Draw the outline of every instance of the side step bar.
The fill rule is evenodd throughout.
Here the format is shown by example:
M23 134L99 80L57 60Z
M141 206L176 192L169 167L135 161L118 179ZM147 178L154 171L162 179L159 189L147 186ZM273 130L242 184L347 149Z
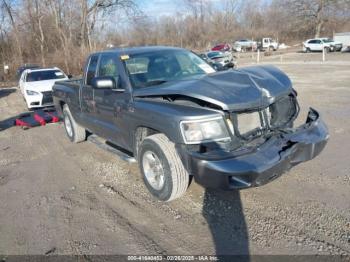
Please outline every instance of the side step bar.
M107 151L116 155L123 160L129 163L135 163L137 162L135 158L120 150L115 146L109 143L105 140L101 138L96 135L92 134L93 135L88 136L87 140L93 143L103 150Z

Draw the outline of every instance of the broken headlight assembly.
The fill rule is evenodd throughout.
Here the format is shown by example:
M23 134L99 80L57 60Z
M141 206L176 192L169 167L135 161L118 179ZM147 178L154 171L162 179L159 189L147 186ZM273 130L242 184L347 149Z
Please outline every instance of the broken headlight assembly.
M278 100L273 103L269 106L263 109L255 111L247 112L234 112L230 114L230 118L233 124L234 134L241 139L246 140L251 140L264 134L268 133L270 131L292 127L295 119L298 115L299 111L299 106L296 99L295 95L289 95Z
M183 121L180 123L180 127L182 135L186 144L198 144L212 142L233 142L237 143L238 140L243 141L250 141L270 132L270 131L292 127L293 123L299 112L299 106L295 96L289 95L276 101L269 106L261 110L244 112L233 112L227 115L225 119L221 116L208 119Z
M197 120L182 121L180 124L180 127L184 140L186 144L198 144L203 142L224 141L230 141L231 137L229 133L228 128L222 116L218 117L212 118L209 119Z

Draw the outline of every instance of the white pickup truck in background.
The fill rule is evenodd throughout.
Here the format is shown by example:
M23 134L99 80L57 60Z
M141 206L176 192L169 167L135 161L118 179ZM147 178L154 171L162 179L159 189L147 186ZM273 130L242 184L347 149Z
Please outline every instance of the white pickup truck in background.
M266 51L264 50L270 51L274 51L278 50L279 46L279 43L271 38L262 38L262 39L258 41L258 49L262 51Z

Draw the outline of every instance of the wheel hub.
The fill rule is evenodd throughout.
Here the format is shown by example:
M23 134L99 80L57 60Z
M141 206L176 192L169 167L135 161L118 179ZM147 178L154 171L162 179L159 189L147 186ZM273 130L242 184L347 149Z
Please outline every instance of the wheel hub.
M69 136L72 137L73 135L72 126L70 121L68 117L69 116L65 116L64 121L66 130Z
M155 153L151 151L146 151L148 152L145 152L142 159L142 163L143 169L146 179L151 186L156 190L160 190L164 185L164 171L161 162L158 157Z

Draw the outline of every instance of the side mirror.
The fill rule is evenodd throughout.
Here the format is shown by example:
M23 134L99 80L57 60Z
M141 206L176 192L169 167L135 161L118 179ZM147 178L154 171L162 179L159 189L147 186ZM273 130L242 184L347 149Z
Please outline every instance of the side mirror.
M112 77L96 77L92 79L92 87L96 89L115 89L116 87L115 79Z
M68 79L72 79L73 77L73 75L69 74L68 77Z

